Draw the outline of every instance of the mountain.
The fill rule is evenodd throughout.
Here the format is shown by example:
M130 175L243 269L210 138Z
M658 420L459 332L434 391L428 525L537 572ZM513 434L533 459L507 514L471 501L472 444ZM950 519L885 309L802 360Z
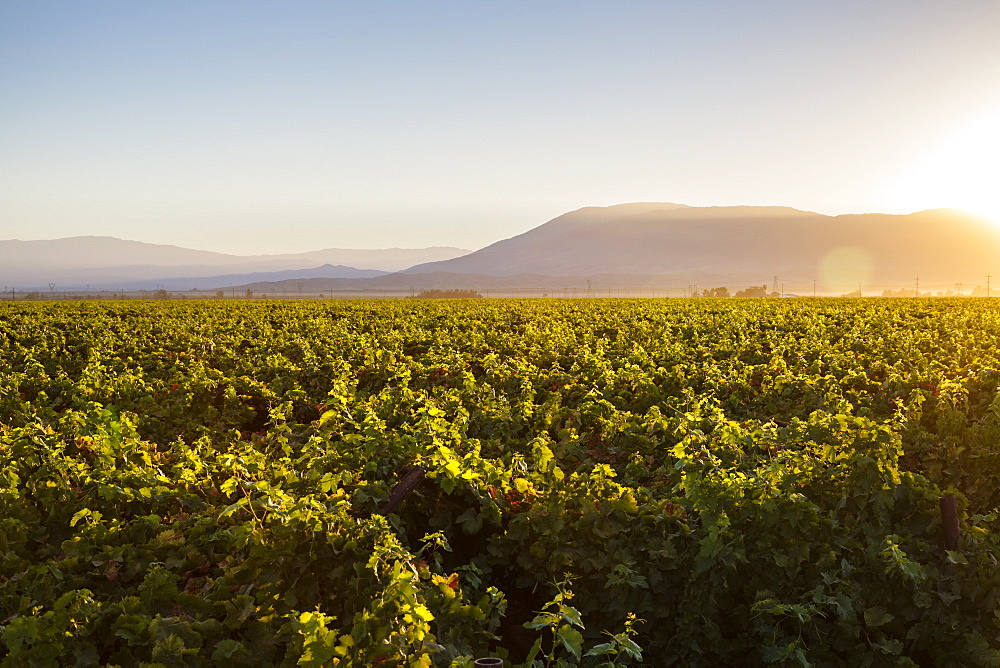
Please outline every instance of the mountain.
M546 275L593 274L603 272L595 261L600 255L602 246L609 231L603 228L609 221L663 211L685 211L691 208L681 204L661 203L635 203L604 207L589 207L565 214L515 237L497 242L482 249L450 261L421 264L408 269L406 273L426 273L438 271L460 273L475 273L493 275L512 275L520 273L533 273ZM621 241L619 232L610 232ZM648 273L630 270L623 273Z
M661 290L662 296L664 287L672 287L672 277L652 274L613 274L586 276L551 276L536 274L519 274L511 276L442 272L414 273L397 272L372 278L358 279L319 278L255 283L231 286L237 296L247 289L257 295L265 294L286 296L300 293L310 296L331 291L361 295L368 293L377 296L381 293L396 295L432 289L471 289L487 293L494 291L512 294L522 291L535 296L541 293L550 293L555 296L571 290L574 296L582 296L589 292L595 296L610 296L609 291L615 292L628 289ZM218 289L229 290L228 286L218 286ZM675 291L673 296L679 296L681 292Z
M346 266L325 264L314 268L267 272L259 272L247 274L235 274L201 277L164 278L153 280L131 281L126 288L130 290L149 290L164 289L174 291L217 289L230 286L264 282L278 282L287 281L290 285L304 280L327 279L348 279L371 278L389 273L377 270L364 270ZM91 288L99 288L100 284L92 284Z
M279 275L284 272L309 270L331 276L357 278L395 271L420 263L453 258L470 252L460 248L440 247L417 249L327 249L294 254L244 256L189 249L171 245L154 244L97 236L83 236L62 239L30 241L12 240L0 241L0 282L23 289L38 289L53 282L57 289L80 289L88 285L95 289L144 289L159 286L185 290L193 288L259 280L310 277L320 274ZM269 277L263 274L280 272Z
M419 249L410 249L394 248L371 250L365 249L326 249L290 255L250 256L275 260L286 259L298 261L314 266L318 264L347 266L363 270L376 270L382 272L391 272L400 271L418 264L450 259L469 253L470 250L451 247L430 247Z
M52 240L10 240L0 241L0 255L4 260L3 265L5 269L13 267L43 267L103 268L142 265L158 266L201 265L223 266L238 264L248 259L243 257L208 251L194 250L171 245L145 243L103 236L81 236Z
M456 248L362 250L328 249L299 254L240 256L99 237L81 237L50 241L0 241L0 282L23 289L80 289L87 283L94 289L228 289L274 294L316 293L329 290L388 291L459 288L491 290L608 290L633 287L685 289L689 285L734 287L769 283L778 278L793 291L811 290L815 280L820 293L831 294L856 290L859 284L874 288L913 288L918 280L923 289L944 290L962 283L966 292L986 282L987 274L1000 274L1000 228L985 220L956 210L938 209L905 215L863 214L831 216L779 206L694 207L673 203L635 203L604 207L588 207L564 214L529 231L470 253Z
M443 273L500 276L535 274L551 276L656 275L674 284L715 282L720 285L769 282L773 276L805 285L815 279L834 288L860 283L912 286L918 276L926 285L982 282L990 271L1000 271L1000 228L983 219L955 210L930 210L907 215L865 214L830 216L784 207L689 207L681 205L644 203L581 209L561 216L527 232L458 258L419 265L406 270L407 274Z

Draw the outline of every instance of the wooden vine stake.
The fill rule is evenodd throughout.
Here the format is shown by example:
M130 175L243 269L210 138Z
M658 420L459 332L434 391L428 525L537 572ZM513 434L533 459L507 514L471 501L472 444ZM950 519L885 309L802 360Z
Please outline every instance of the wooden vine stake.
M416 466L408 472L398 484L392 490L389 500L379 508L376 514L385 515L390 513L412 492L425 476L427 469L422 466Z
M955 497L951 495L945 495L940 498L940 507L944 536L944 543L946 550L954 551L958 549L960 536L957 507Z

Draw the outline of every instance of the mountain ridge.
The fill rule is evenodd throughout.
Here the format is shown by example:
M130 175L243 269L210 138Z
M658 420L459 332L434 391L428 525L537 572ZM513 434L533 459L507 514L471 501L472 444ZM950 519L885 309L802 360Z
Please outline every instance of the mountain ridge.
M462 257L410 267L405 273L415 274L435 272L474 273L501 276L536 273L558 276L609 274L650 274L687 276L691 282L701 282L707 274L736 283L779 274L802 283L836 273L866 282L897 283L923 275L931 281L967 281L974 277L984 278L1000 261L1000 229L979 217L952 209L935 209L907 214L849 214L833 216L786 207L739 206L735 207L677 207L666 209L626 210L616 207L586 211L586 224L574 227L568 223L581 209ZM854 249L855 266L831 267L840 249Z
M982 218L954 209L933 209L907 214L864 213L833 216L781 206L731 206L697 207L667 202L640 202L601 207L584 207L561 215L530 230L470 252L448 247L373 250L329 249L286 255L238 256L159 245L95 236L70 238L49 246L82 255L76 241L100 245L110 239L116 268L100 267L101 258L87 257L90 267L60 267L79 283L115 288L113 281L146 288L189 289L250 289L254 291L353 290L574 286L669 285L749 285L781 278L801 285L815 282L829 290L856 289L857 284L912 285L916 282L973 284L1000 269L1000 228ZM38 285L54 281L64 290L65 283L51 267L33 268L29 256L10 261L10 249L18 244L45 242L0 241L0 275L14 265L35 270ZM218 264L120 265L124 260L136 263L149 259L150 252L161 259L218 260ZM358 268L366 253L380 253L387 269ZM356 263L323 261L338 254L356 258Z
M336 275L360 277L368 276L364 272L386 273L401 270L418 263L455 257L470 252L465 249L441 246L418 249L389 248L383 249L344 249L330 248L291 254L259 255L238 255L186 248L170 244L153 244L108 236L82 235L50 240L0 240L0 281L24 289L35 289L53 282L62 289L81 289L85 286L113 288L145 289L139 285L175 283L178 289L188 289L205 284L199 280L214 277L219 281L269 272L307 271L326 266L341 268ZM173 279L192 279L186 288Z

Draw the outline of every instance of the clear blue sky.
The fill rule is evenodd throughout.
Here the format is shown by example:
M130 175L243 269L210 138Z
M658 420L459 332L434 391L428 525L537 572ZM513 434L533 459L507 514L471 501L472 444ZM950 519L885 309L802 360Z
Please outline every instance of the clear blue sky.
M231 252L289 252L328 247L376 248L451 245L474 248L520 233L570 209L635 201L670 201L696 205L779 204L828 213L913 210L930 206L998 207L996 155L1000 142L1000 2L983 0L700 2L632 1L277 2L4 0L0 5L0 238L32 239L97 234ZM984 169L993 168L980 191L968 192Z

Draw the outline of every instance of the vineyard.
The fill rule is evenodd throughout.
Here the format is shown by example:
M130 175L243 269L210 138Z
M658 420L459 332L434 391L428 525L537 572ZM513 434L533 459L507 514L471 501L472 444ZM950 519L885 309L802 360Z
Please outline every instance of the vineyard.
M1000 665L1000 304L990 300L445 300L0 303L0 643L3 665L298 665L469 666L476 657L503 657L509 665ZM957 549L945 549L939 498L957 497L962 535Z

